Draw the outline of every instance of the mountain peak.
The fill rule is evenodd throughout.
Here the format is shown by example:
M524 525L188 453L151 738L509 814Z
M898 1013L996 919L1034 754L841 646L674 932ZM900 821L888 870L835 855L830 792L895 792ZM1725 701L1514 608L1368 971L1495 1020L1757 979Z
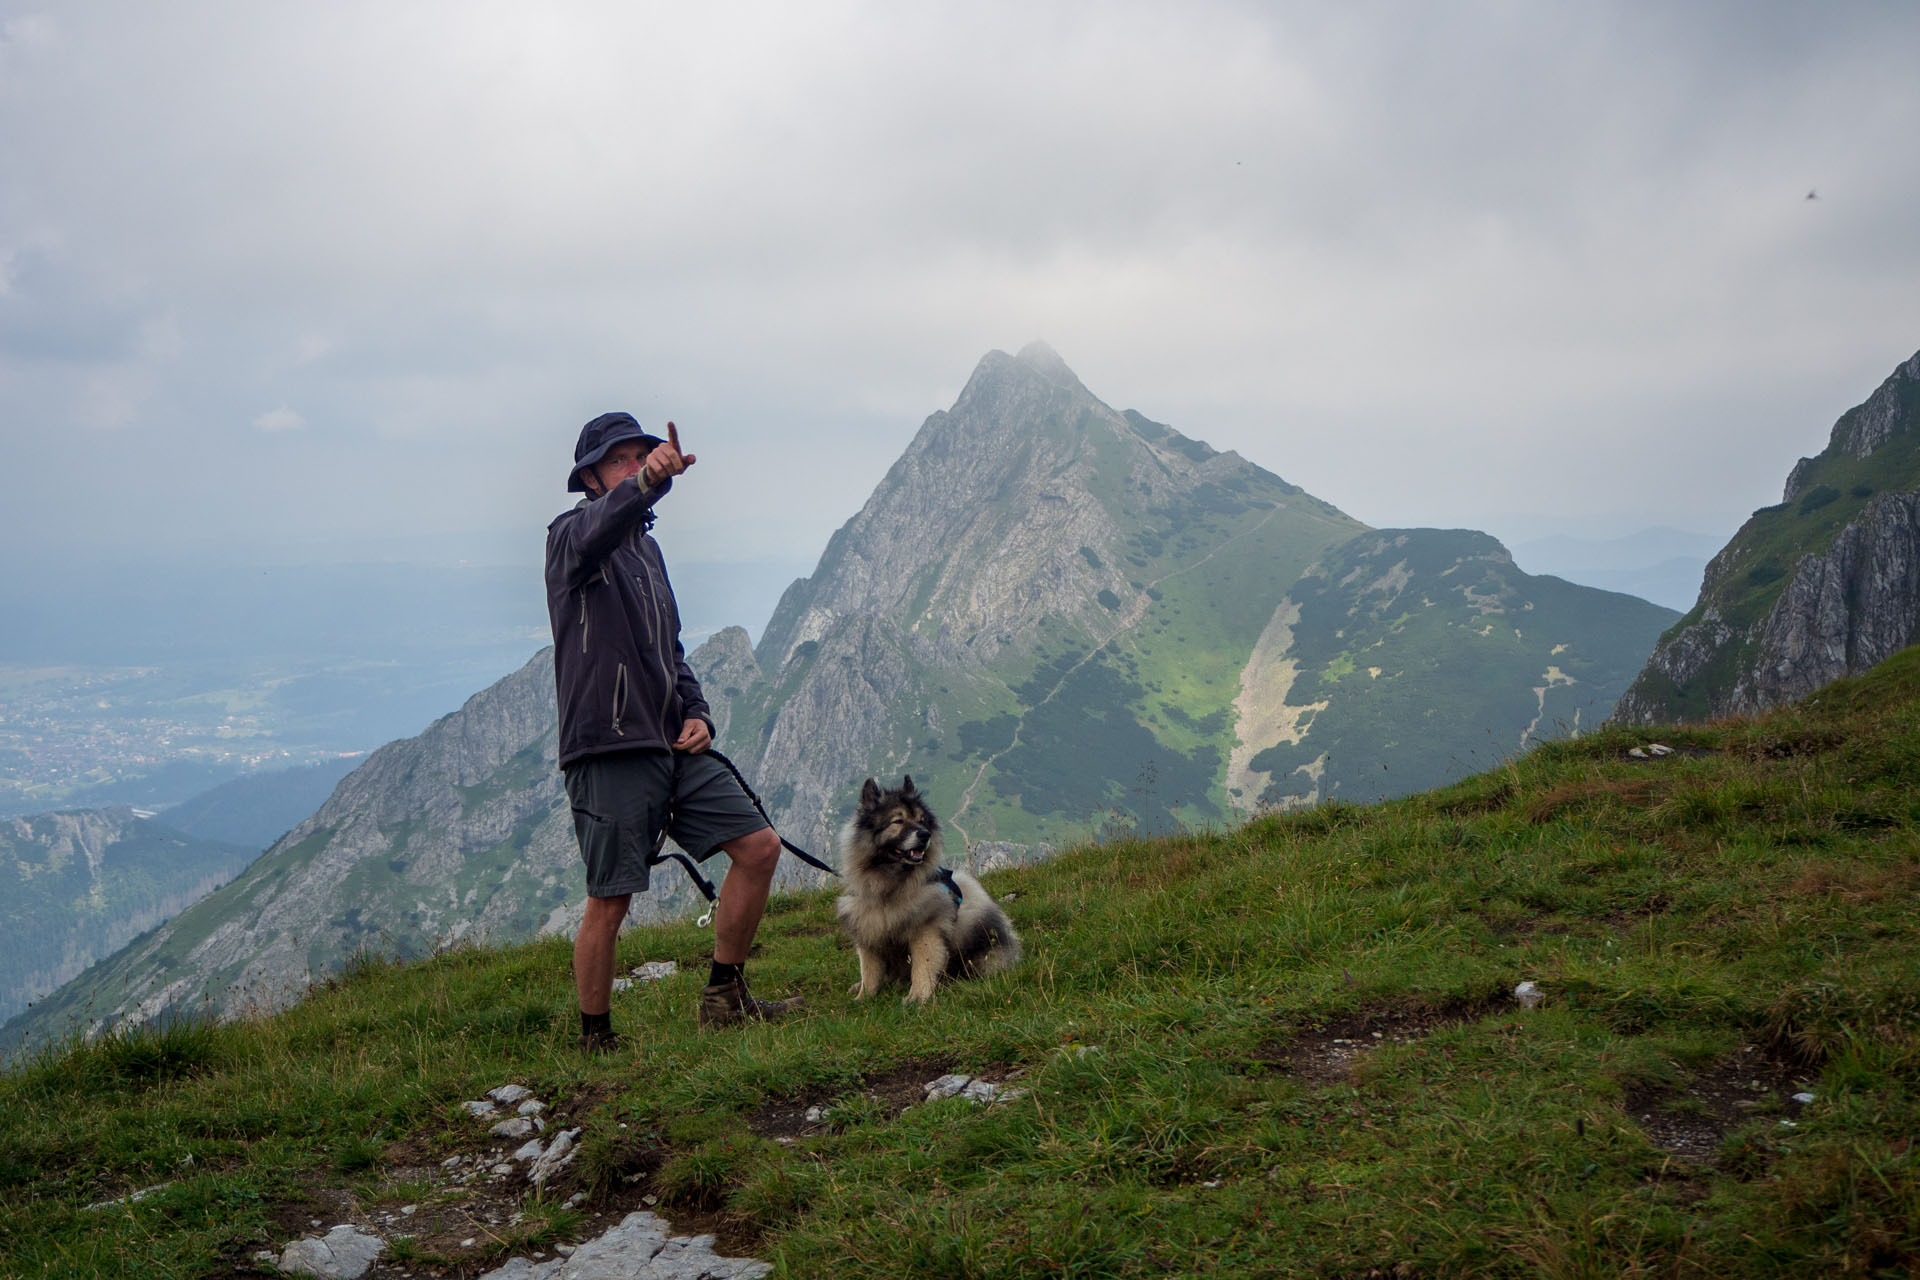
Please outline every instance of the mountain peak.
M1084 386L1063 359L1045 341L1035 340L1022 347L1015 359L1051 381L1062 386L1084 390Z

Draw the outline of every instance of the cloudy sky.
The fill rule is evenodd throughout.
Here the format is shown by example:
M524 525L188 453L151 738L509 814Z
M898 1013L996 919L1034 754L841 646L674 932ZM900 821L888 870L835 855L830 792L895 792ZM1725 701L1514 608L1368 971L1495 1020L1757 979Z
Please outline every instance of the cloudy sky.
M1246 456L1375 525L1470 525L1508 537L1669 525L1727 536L1920 341L1920 6L1904 3L738 4L0 3L0 555L326 556L369 545L526 545L557 509L577 425L608 407L678 422L701 463L676 494L669 523L708 560L813 557L931 413L949 406L981 354L1044 338L1099 396Z

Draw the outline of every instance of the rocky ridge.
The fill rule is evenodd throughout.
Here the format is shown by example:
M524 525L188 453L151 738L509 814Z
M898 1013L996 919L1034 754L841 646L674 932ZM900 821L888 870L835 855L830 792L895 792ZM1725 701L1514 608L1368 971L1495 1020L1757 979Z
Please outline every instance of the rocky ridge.
M1920 638L1920 353L1902 363L1865 402L1839 417L1822 454L1800 460L1790 472L1780 505L1759 510L1708 565L1697 605L1666 634L1614 711L1622 723L1651 723L1754 714L1792 702L1842 677L1863 672Z

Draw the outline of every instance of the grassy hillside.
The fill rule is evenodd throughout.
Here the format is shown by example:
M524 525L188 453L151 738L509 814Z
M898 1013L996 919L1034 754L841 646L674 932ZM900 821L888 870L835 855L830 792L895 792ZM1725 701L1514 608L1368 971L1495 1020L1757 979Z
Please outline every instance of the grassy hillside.
M220 1027L183 1026L50 1052L0 1080L0 1273L68 1276L245 1274L252 1252L346 1219L378 1227L409 1274L472 1275L510 1255L582 1240L649 1196L672 1218L797 1276L1895 1276L1920 1263L1920 799L1920 649L1766 719L1682 730L1609 730L1542 748L1449 788L1367 808L1332 804L1230 830L1086 848L990 880L1029 942L1027 963L995 981L948 988L930 1009L850 1002L853 957L833 935L828 895L776 899L753 971L764 994L804 993L808 1016L786 1024L702 1037L691 1026L697 971L616 996L616 1018L637 1043L626 1059L585 1061L574 1052L566 944L455 952L409 967L368 960L280 1017ZM544 1196L514 1177L461 1182L441 1162L501 1150L459 1105L508 1080L529 1085L583 1135L584 1154ZM993 1107L920 1100L920 1084L950 1070L1014 1081L1026 1094ZM621 959L702 962L708 936L681 925L626 936ZM1526 979L1545 995L1531 1010L1510 995ZM1643 761L1628 750L1658 740L1678 750ZM138 1203L85 1207L164 1183Z

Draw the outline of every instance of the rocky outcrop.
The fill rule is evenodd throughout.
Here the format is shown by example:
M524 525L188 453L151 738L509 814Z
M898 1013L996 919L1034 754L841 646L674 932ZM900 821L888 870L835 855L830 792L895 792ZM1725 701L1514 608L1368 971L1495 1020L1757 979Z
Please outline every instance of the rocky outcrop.
M1901 364L1869 399L1839 418L1821 455L1800 460L1788 478L1780 506L1759 510L1709 565L1696 608L1665 636L1615 710L1614 720L1641 724L1756 714L1803 697L1837 679L1862 672L1920 639L1920 360L1920 353Z
M1825 554L1802 557L1775 607L1756 630L1754 662L1738 671L1725 705L1731 714L1752 715L1803 697L1840 678L1865 671L1920 639L1920 493L1879 495L1841 531Z

